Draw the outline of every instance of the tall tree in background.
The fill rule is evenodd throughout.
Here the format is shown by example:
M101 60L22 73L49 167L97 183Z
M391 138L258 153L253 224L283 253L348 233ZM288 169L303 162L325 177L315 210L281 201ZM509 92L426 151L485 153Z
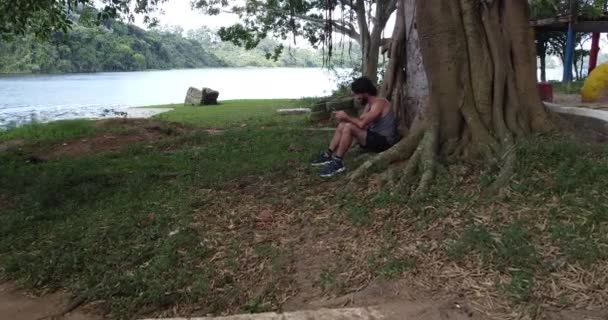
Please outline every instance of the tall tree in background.
M315 47L322 43L326 45L328 57L332 56L333 33L340 33L357 42L362 50L362 74L375 81L377 80L378 64L381 46L385 45L390 39L382 39L383 32L390 17L395 10L397 0L291 0L287 1L275 0L246 0L243 6L241 1L213 0L196 0L193 5L209 15L215 15L225 11L238 14L242 22L229 27L220 29L219 34L223 41L229 41L247 48L253 48L263 39L271 34L279 38L286 39L290 36L303 36ZM277 48L277 56L282 48Z
M132 21L136 14L143 15L145 23L154 24L158 21L155 16L158 12L158 5L168 0L44 0L20 0L16 1L10 0L0 0L0 36L14 35L35 34L42 37L48 37L53 31L67 31L73 23L69 16L80 6L103 6L97 18L100 20L105 17L124 17Z
M314 47L324 43L330 58L334 42L331 36L335 33L340 33L355 41L362 52L362 73L376 81L381 46L387 46L390 40L381 38L387 22L394 11L398 0L288 0L246 0L244 6L242 1L216 0L193 0L193 5L209 15L214 15L227 11L241 16L242 22L220 30L219 34L222 39L249 49L253 48L270 35L284 39L292 35L305 37ZM70 14L80 5L103 5L98 18L119 16L132 21L136 14L144 15L144 23L156 24L159 5L170 0L51 0L47 1L31 0L0 0L0 35L8 35L32 33L46 38L53 32L59 30L67 31L71 25ZM272 55L276 60L284 49L279 45Z

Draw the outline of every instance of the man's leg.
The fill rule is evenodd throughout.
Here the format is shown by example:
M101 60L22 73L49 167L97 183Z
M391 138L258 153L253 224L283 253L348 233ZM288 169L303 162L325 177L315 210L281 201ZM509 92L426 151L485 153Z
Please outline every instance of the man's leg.
M352 124L349 123L344 125L341 131L340 141L339 141L337 149L335 149L335 155L340 158L343 158L346 153L352 145L353 140L355 140L360 144L364 146L366 141L367 135L367 130L361 129Z
M343 162L343 157L351 146L353 141L356 140L363 145L365 144L365 140L367 136L367 131L357 127L349 123L344 125L340 131L341 133L332 161L319 173L321 177L328 178L345 171L346 169Z
M330 143L329 148L332 152L332 153L336 151L337 150L342 137L342 132L347 123L343 122L340 122L336 130L333 138Z
M332 161L332 157L337 149L342 138L342 133L347 123L340 122L331 141L328 149L324 152L317 158L311 161L310 165L314 167L324 166Z

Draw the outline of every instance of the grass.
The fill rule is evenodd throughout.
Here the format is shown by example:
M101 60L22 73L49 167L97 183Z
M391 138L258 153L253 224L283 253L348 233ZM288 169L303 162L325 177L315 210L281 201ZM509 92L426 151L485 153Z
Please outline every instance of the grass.
M584 84L584 80L579 80L566 84L564 84L560 81L550 81L551 85L553 86L553 90L557 93L570 94L580 94L582 88Z
M281 129L251 130L256 124L273 121L274 109L288 102L276 102L266 107L259 101L254 101L248 114L246 102L228 103L216 111L209 109L202 111L186 108L169 115L168 119L191 122L206 118L197 125L228 130L217 135L195 130L179 135L163 132L168 138L145 144L128 144L118 152L93 153L80 157L62 157L35 165L24 161L29 152L47 148L49 144L88 137L115 129L113 125L101 127L90 121L66 121L32 125L2 133L1 140L24 139L24 150L11 150L0 154L0 194L10 198L13 205L4 209L0 219L0 270L3 277L18 280L23 286L49 289L66 288L78 296L86 296L89 300L110 299L105 309L114 317L129 318L150 305L160 308L180 302L208 301L208 312L223 312L230 304L249 311L260 310L265 304L254 299L247 303L234 291L242 290L224 272L240 268L237 255L233 262L219 267L207 262L220 250L216 246L201 242L201 236L210 241L225 241L229 239L219 235L214 238L206 228L192 228L194 213L212 201L200 195L200 190L223 188L236 179L251 177L258 179L273 179L288 173L294 163L304 163L327 142L327 133L303 133L298 130ZM271 245L257 247L260 260L268 260L271 273L281 270L281 251ZM225 290L226 295L216 295L210 288ZM249 125L245 128L230 129L243 121ZM227 115L223 119L218 115L220 111ZM302 125L302 118L292 123ZM294 144L300 146L295 150L289 148ZM241 245L235 241L234 249Z
M69 120L65 121L58 121L46 124L32 124L7 131L0 131L0 142L5 141L18 139L21 140L46 142L51 141L76 138L88 136L94 134L95 130L90 121L84 120Z
M402 279L465 294L468 298L496 296L497 306L506 305L512 310L550 304L567 308L570 300L584 306L586 300L607 301L594 282L605 278L608 239L608 147L559 136L535 138L518 146L517 170L502 198L483 196L483 181L494 179L495 170L459 164L439 169L440 174L425 198L412 202L406 190L391 190L364 183L345 195L340 180L322 183L306 165L309 156L324 148L331 133L301 130L307 125L304 117L276 117L275 108L299 105L297 101L235 101L211 108L180 107L158 118L187 124L162 123L155 138L137 143L125 143L120 149L54 157L40 163L26 162L27 157L56 148L69 139L85 139L110 131L121 140L133 133L116 123L101 124L87 121L69 121L27 127L0 133L0 141L21 140L23 148L0 152L0 276L33 289L65 289L90 301L106 301L101 304L110 317L129 319L173 309L180 314L221 314L280 310L287 299L308 290L300 278L310 279L319 296L357 291L376 279L395 281ZM361 160L346 158L350 169ZM220 134L209 132L206 128L222 129Z
M305 107L309 107L313 99L297 100L278 100L241 100L221 101L220 105L196 107L179 105L172 105L156 106L162 108L174 108L174 110L157 116L156 118L163 120L190 124L207 128L217 128L238 127L244 125L258 127L263 126L267 127L280 126L301 126L306 118L305 116L282 116L277 114L276 110L281 109Z
M147 304L163 305L177 301L190 301L208 295L209 277L216 277L219 271L201 265L201 261L207 261L218 248L198 244L205 230L193 230L189 226L193 212L205 200L197 197L197 189L218 187L234 179L246 176L272 177L288 172L290 161L304 162L327 139L323 135L303 136L299 131L234 131L213 137L205 133L197 133L168 142L160 143L151 148L133 146L116 153L92 155L84 158L58 160L38 165L26 165L20 154L1 154L0 159L0 189L17 203L16 207L0 217L0 262L5 276L18 279L30 286L70 289L77 294L86 294L96 298L113 297L110 308L117 317L131 315ZM295 142L306 147L300 152L289 152L289 145ZM160 153L167 145L178 145L179 149ZM275 253L269 250L270 260L276 260ZM190 287L189 292L181 292L184 287ZM278 134L283 138L279 142L276 138Z

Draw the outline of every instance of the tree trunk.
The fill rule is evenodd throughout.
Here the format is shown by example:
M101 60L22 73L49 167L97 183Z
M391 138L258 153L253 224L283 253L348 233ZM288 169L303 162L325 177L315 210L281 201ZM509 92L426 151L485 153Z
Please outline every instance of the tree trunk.
M376 38L373 33L370 37L366 37L365 41L362 41L363 48L362 49L363 53L362 58L362 75L369 78L373 83L377 82L378 64L380 48L381 35L378 35Z
M351 175L351 179L357 179L377 164L407 161L403 171L392 165L385 175L386 182L409 186L412 177L419 177L417 195L426 189L433 177L436 161L456 161L482 157L488 161L499 163L502 169L495 182L495 186L499 187L507 182L514 167L515 155L512 149L517 140L536 132L549 130L552 125L536 89L536 57L532 35L528 26L529 10L527 0L503 0L485 1L481 6L479 0L400 0L397 25L394 31L391 59L381 92L391 98L393 104L398 110L406 134L404 139L392 148L365 163Z
M547 48L546 41L542 40L538 40L540 41L539 46L539 50L538 54L540 62L540 69L541 73L540 78L541 82L546 82L546 59L547 53L546 46Z
M380 55L380 51L382 46L382 33L384 29L392 11L394 11L395 5L394 1L377 2L375 16L371 18L374 22L371 31L367 19L370 13L366 12L365 1L360 0L355 1L355 9L357 16L357 22L359 27L360 41L362 48L362 75L369 78L373 83L377 82L378 72L378 63Z

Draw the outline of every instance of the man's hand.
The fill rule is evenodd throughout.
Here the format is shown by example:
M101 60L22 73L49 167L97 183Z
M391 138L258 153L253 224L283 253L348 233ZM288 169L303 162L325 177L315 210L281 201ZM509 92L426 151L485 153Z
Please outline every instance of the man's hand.
M350 117L346 112L342 111L339 111L334 113L334 117L339 121L348 121L348 120Z

